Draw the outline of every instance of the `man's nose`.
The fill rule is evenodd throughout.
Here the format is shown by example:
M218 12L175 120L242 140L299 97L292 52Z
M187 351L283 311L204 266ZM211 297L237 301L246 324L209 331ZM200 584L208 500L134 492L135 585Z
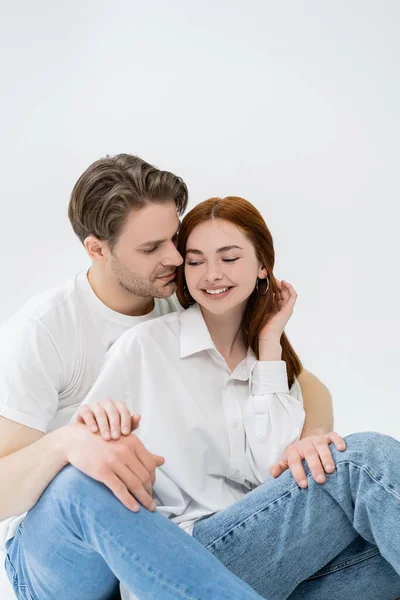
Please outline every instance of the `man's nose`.
M183 258L179 252L178 251L174 243L170 241L170 244L168 248L168 252L167 252L165 257L162 262L163 265L168 266L176 266L176 267L180 266L183 262Z

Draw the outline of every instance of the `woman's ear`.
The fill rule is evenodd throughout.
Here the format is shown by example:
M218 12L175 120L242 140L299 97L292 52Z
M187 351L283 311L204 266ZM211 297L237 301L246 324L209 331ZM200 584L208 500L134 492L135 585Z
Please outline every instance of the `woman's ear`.
M259 269L258 274L258 278L261 279L265 279L268 275L268 273L265 267L263 266L262 265Z

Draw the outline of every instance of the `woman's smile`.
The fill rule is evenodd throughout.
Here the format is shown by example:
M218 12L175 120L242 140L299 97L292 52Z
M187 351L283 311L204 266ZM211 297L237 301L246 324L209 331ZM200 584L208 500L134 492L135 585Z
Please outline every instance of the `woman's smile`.
M232 289L233 289L233 286L226 286L222 287L222 286L218 288L211 288L203 289L202 291L204 295L208 298L212 300L218 300L227 297Z

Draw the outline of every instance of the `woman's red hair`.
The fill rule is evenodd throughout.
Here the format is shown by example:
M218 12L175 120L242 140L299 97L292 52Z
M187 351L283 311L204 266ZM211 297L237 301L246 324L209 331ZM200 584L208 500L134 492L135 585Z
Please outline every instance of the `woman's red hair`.
M239 197L229 197L222 198L211 198L195 206L184 218L179 232L178 245L178 251L185 257L187 241L192 231L200 224L213 219L221 219L229 222L238 227L254 246L257 258L267 271L270 283L268 292L264 295L260 295L255 289L249 297L241 325L244 342L254 353L258 360L259 356L258 338L260 332L269 320L278 310L277 295L279 291L273 273L275 258L272 236L263 218L257 209L248 201ZM286 361L289 386L291 386L302 370L301 362L291 345L285 333L281 335L282 360ZM187 308L196 302L187 290L184 272L184 264L177 271L177 295L182 307ZM264 288L262 281L260 287Z

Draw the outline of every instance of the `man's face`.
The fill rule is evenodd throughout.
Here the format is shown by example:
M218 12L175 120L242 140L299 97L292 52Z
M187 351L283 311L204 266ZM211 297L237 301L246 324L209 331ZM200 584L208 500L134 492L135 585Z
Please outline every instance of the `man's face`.
M110 255L110 267L119 284L123 289L136 296L162 298L171 296L176 290L175 277L175 269L184 261L176 248L177 235L180 223L178 217L175 203L172 201L163 203L150 203L143 208L131 211L127 218L122 231Z

